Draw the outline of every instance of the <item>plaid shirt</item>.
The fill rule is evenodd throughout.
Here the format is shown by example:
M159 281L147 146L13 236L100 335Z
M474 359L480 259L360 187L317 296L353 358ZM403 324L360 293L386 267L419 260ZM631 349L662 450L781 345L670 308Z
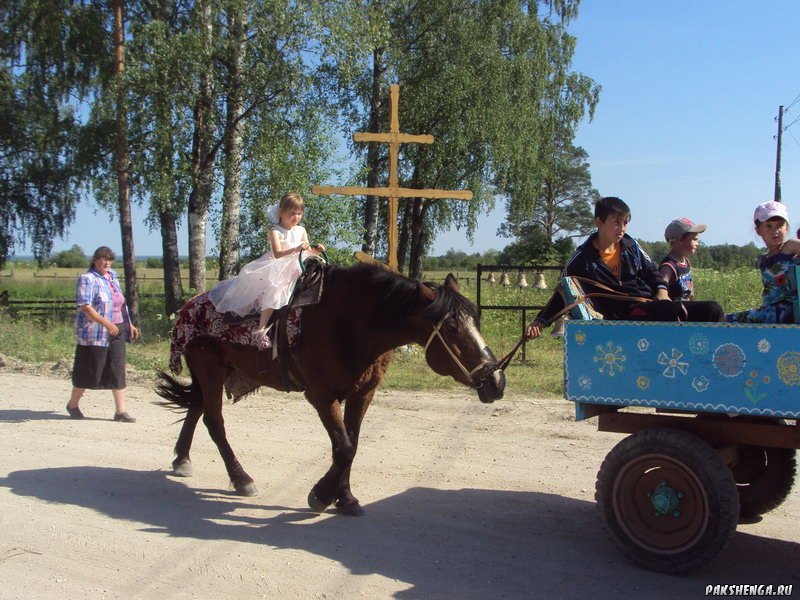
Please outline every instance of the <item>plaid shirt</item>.
M99 315L111 321L113 312L112 285L121 293L117 275L113 270L109 270L110 280L102 276L93 267L88 271L80 275L77 282L76 291L76 304L78 308L74 327L78 345L89 346L109 346L111 334L101 325L91 320L79 307L89 305L96 310ZM122 312L125 322L129 322L129 318L126 305L122 304Z

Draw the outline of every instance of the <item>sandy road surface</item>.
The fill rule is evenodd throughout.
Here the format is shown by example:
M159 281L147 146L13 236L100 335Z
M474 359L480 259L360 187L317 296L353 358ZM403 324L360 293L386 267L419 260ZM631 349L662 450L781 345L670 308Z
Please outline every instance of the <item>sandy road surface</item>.
M89 418L73 422L63 412L70 386L62 371L19 372L5 366L0 377L0 598L422 598L685 598L702 597L709 583L792 584L800 598L800 494L796 487L789 501L757 524L741 525L721 559L692 576L674 577L647 572L630 564L606 537L593 503L595 476L603 457L622 436L597 432L592 422L575 423L568 402L511 396L492 405L482 405L466 389L463 395L380 393L367 415L352 479L354 490L368 514L360 519L313 513L306 507L306 493L328 466L329 444L316 416L300 395L266 391L225 409L229 440L259 488L259 495L244 499L231 493L221 460L201 424L192 450L195 477L177 480L168 473L177 432L176 415L153 404L157 398L149 385L135 383L129 387L129 411L140 420L132 425L111 422L112 404L109 392L89 392L81 406Z

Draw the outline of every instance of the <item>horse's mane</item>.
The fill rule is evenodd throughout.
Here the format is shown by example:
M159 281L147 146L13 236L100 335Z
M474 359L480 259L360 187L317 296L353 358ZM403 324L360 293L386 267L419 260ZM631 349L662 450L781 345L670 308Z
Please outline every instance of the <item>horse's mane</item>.
M360 280L359 285L366 286L377 291L381 304L381 313L388 320L402 320L419 306L420 286L425 286L436 293L434 300L420 312L421 316L433 322L437 322L450 313L464 314L477 320L477 311L475 305L465 297L446 286L427 282L421 283L383 267L364 263L360 263L351 267L341 267L331 266L326 273L326 285L333 284L338 280L350 277Z

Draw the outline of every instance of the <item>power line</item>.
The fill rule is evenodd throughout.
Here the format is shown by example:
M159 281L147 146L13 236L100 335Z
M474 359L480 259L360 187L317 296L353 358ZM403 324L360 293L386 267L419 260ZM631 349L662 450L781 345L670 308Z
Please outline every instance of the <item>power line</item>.
M800 140L790 131L789 134L795 141L800 147ZM793 147L792 149L792 153L800 162L800 156L797 155Z
M793 105L799 101L800 101L800 94L798 94L798 95L784 110L784 112L787 112Z
M800 121L800 115L797 116L792 122L787 125L783 127L783 131L785 131L789 129L789 127L790 127L799 121ZM784 114L786 111L787 110L784 110Z

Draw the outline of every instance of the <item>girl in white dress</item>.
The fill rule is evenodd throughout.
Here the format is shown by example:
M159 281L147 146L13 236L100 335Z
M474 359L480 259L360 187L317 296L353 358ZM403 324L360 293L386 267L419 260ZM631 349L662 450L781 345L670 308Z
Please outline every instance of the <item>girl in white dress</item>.
M267 325L274 310L287 304L301 270L297 254L304 250L316 255L325 250L321 243L311 249L305 228L299 225L304 213L304 202L299 193L288 193L281 197L280 204L271 208L271 217L279 223L268 232L271 251L244 266L237 276L221 282L210 291L209 298L218 312L229 312L244 316L255 311L260 311L259 327L266 335Z

